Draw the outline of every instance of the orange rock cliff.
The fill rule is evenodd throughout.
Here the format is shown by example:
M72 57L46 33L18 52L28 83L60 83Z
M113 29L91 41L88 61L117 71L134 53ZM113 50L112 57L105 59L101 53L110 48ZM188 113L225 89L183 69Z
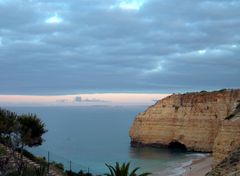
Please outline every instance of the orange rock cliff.
M183 144L188 150L204 152L213 152L214 162L216 164L222 160L232 149L240 144L240 114L237 109L240 108L240 89L232 90L225 89L225 90L210 92L203 91L198 93L174 94L158 101L155 105L151 106L145 111L137 115L130 129L129 133L132 145L138 144L160 146L168 146L174 143Z

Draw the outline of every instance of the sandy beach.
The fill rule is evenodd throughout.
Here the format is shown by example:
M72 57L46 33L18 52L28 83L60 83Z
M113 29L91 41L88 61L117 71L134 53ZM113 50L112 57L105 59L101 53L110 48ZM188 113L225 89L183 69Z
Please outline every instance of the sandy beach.
M186 167L186 172L182 175L187 176L205 176L205 174L209 172L211 169L212 161L212 157L210 156L206 156L208 157L201 158L193 161L191 165L187 166Z
M209 155L184 163L182 163L180 167L177 167L170 170L168 169L164 170L160 172L156 172L151 175L156 176L203 176L211 170L212 161L212 157Z

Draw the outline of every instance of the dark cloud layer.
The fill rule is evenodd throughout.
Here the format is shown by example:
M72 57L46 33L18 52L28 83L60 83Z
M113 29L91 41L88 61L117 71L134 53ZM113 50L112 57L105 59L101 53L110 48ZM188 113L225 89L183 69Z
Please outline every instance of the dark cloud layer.
M128 0L84 0L80 1L76 0L67 1L59 0L46 1L42 0L0 0L0 94L64 94L84 92L168 92L210 89L217 89L229 87L235 88L240 86L240 60L239 56L240 50L240 0L188 0L184 1L176 0Z

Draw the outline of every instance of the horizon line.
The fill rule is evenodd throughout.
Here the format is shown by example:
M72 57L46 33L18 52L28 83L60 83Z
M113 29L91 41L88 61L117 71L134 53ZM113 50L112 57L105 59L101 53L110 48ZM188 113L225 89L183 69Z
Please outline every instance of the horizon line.
M20 105L24 104L29 105L65 105L71 106L94 105L147 105L151 104L157 100L161 99L167 96L171 95L172 94L148 93L82 93L80 94L57 95L0 95L0 105L7 105L5 104L12 105Z

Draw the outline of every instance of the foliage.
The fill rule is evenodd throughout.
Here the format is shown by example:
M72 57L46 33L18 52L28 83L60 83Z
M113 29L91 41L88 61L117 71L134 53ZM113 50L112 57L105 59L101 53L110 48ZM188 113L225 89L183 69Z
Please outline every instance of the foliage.
M222 89L218 91L221 92L221 93L227 91L226 87L225 89Z
M47 176L47 166L45 163L44 165L40 165L40 167L39 168L29 167L28 168L25 164L24 167L22 169L21 175L22 174L24 176ZM17 170L15 171L13 171L6 175L9 176L19 176L19 171Z
M19 123L19 131L21 138L21 142L26 145L30 147L35 146L41 145L43 141L42 136L45 132L47 132L44 127L45 126L43 122L35 115L31 114L24 114L20 116L19 116L17 120Z
M35 168L35 170L36 176L45 176L47 173L47 167L42 165L38 168Z
M3 109L0 108L0 142L7 146L11 151L13 151L8 154L10 158L14 158L17 171L18 171L18 175L23 176L24 166L23 155L24 151L24 147L27 146L31 147L41 145L43 141L42 135L47 131L43 122L35 115L31 114L27 114L17 115L16 113ZM17 157L16 153L15 151L20 148L20 157ZM29 156L32 157L33 159L33 156Z
M121 165L117 162L115 166L113 166L106 164L106 165L108 168L110 173L107 173L104 175L109 176L147 176L151 174L149 173L145 173L137 174L137 171L141 168L136 168L131 171L129 170L130 168L130 162L129 162L126 164L124 163Z
M0 146L0 156L5 155L7 153L5 148L4 148Z
M5 143L9 143L10 139L10 137L11 133L15 131L15 124L17 116L17 114L13 112L3 109L0 108L0 142Z
M23 170L23 175L26 176L37 176L35 170L36 169L30 168L25 167ZM15 171L10 173L6 176L19 176L19 173Z
M52 164L50 165L52 165L58 169L62 171L64 171L64 165L62 163L58 163L54 161L50 163Z
M20 115L20 116L13 112L3 109L0 108L0 138L1 142L6 144L6 138L8 143L12 144L8 146L13 146L14 144L17 148L20 144L25 146L26 145L30 147L41 145L43 141L42 136L47 131L44 124L36 115L32 114L24 114Z
M28 151L24 149L23 149L22 153L23 155L24 156L29 159L41 165L46 165L47 163L47 162L44 157L38 157L34 155ZM15 151L21 152L21 149L19 148Z
M38 157L40 156L36 157L34 158L36 159L32 160L41 165L47 165L47 161L46 161L45 157Z
M87 172L85 174L85 172L81 170L80 172L76 173L72 171L71 171L68 170L64 172L68 175L66 176L92 176L92 174Z
M36 157L31 153L28 151L24 149L23 148L23 152L22 152L24 156L30 159L31 160L35 160ZM19 148L17 149L16 150L16 151L21 152L21 149Z
M18 171L20 176L23 176L23 171L22 173L24 161L23 160L23 152L24 146L28 146L31 147L41 145L43 141L42 136L46 131L44 128L44 124L41 122L42 121L35 116L37 115L29 114L23 114L17 118L17 127L15 145L18 145L16 146L20 147L21 153L20 161L18 165Z

